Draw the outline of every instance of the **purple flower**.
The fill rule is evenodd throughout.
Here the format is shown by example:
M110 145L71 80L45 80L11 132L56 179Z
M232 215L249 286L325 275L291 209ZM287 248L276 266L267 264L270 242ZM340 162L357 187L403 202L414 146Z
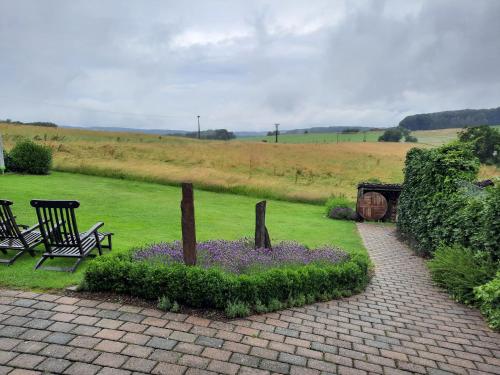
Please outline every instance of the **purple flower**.
M197 244L197 264L203 268L219 267L227 271L240 274L257 269L264 269L284 265L301 265L316 262L339 263L348 259L349 255L341 250L326 246L313 250L294 242L281 242L275 245L272 250L264 248L254 249L253 242L249 239L244 238L236 241L212 240ZM171 243L157 243L135 251L133 258L138 261L158 261L166 264L183 263L183 255L182 244L179 240Z

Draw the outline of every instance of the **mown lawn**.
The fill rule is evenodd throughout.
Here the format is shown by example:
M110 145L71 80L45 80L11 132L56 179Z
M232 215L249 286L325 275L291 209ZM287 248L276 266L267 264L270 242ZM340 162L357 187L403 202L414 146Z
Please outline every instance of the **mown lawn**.
M114 251L123 251L148 243L181 239L180 220L180 188L149 183L55 172L48 176L29 176L9 174L0 177L0 198L14 201L13 211L20 223L31 225L36 222L35 211L28 203L32 198L49 199L78 199L82 204L77 213L79 230L83 231L99 220L105 222L104 230L114 232ZM327 219L322 206L276 201L268 201L267 225L273 241L294 240L312 247L328 244L333 244L350 252L365 251L354 223ZM195 210L197 222L197 236L200 241L219 238L230 239L254 236L254 206L258 199L239 195L223 194L196 190L195 195ZM0 286L42 289L61 288L78 283L88 262L82 263L77 272L73 274L52 271L32 270L38 257L33 258L26 254L9 267L0 265Z

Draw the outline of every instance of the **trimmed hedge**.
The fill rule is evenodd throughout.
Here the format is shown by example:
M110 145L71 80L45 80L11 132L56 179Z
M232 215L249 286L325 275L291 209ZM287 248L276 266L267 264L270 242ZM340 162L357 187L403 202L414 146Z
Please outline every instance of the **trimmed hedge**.
M469 145L454 143L435 149L413 149L408 152L405 165L405 177L398 205L398 228L401 235L422 255L430 255L442 244L449 246L458 245L468 248L489 252L495 260L500 258L500 223L498 216L500 205L500 186L480 190L472 184L476 181L480 163Z
M280 302L279 306L287 306L292 301L302 301L307 295L309 300L328 300L333 298L352 295L363 290L369 281L368 273L370 262L366 254L354 254L349 261L336 264L310 264L302 266L285 266L247 274L234 274L215 268L206 269L196 266L187 266L183 264L175 264L167 265L158 263L134 261L131 253L122 253L98 258L89 263L80 289L97 292L112 292L131 295L149 300L163 298L196 308L232 309L235 304L244 304L251 308L276 305L276 301Z

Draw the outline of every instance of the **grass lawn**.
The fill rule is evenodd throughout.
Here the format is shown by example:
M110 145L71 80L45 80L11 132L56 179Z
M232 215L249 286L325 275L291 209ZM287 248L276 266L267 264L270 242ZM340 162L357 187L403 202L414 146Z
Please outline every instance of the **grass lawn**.
M29 204L30 199L78 199L82 205L77 211L79 230L83 231L99 220L105 222L103 230L115 232L113 241L114 251L125 251L133 247L152 242L177 240L181 238L180 221L180 188L150 183L56 172L48 176L31 176L8 174L0 177L0 198L14 201L13 210L20 223L31 225L36 222L35 211ZM312 247L328 244L333 244L350 252L365 251L353 222L337 221L325 218L323 206L277 201L268 201L267 224L272 241L294 240ZM236 239L247 236L252 238L254 231L254 206L258 199L239 195L224 194L195 190L195 210L197 222L197 236L199 241L210 239ZM62 288L79 282L88 261L83 262L74 274L33 269L38 256L34 258L24 255L9 267L0 265L0 286L41 289ZM45 264L50 265L50 259Z

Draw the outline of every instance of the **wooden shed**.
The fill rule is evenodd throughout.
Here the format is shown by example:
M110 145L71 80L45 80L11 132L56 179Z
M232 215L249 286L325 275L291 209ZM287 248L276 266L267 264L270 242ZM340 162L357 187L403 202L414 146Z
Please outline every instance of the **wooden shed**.
M363 182L358 185L358 190L356 210L359 216L366 220L396 221L397 209L398 200L403 187L399 184L388 184Z

